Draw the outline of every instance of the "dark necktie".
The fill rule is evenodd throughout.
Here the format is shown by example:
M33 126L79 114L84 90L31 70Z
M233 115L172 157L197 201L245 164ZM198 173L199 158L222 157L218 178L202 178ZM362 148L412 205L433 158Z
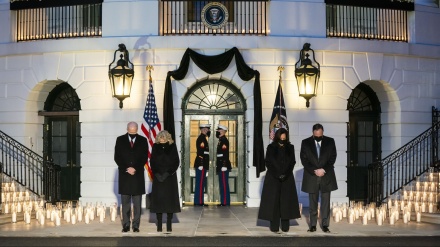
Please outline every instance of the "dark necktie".
M131 148L133 148L134 144L133 139L131 139L130 142Z
M318 142L316 144L317 154L318 160L320 156L320 145Z

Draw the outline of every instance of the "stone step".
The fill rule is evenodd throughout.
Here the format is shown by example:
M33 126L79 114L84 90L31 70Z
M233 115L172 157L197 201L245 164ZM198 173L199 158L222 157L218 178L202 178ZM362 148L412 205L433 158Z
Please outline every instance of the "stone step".
M426 223L439 224L440 224L440 213L422 213L422 216L421 221Z

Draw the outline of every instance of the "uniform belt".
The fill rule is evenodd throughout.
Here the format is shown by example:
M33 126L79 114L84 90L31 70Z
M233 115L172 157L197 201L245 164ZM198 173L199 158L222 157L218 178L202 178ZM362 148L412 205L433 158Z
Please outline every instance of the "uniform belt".
M217 157L223 157L223 154L217 154Z
M204 154L209 154L209 151L204 151Z

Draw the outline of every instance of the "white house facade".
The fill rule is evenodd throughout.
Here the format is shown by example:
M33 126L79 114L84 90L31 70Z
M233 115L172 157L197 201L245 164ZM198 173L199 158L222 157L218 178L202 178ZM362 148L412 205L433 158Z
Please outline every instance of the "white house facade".
M335 168L339 190L332 192L331 200L339 203L357 199L349 187L358 179L348 173L348 167L386 157L432 126L432 107L440 106L440 25L440 12L438 1L420 0L413 1L414 10L407 10L405 36L407 40L401 41L360 37L332 37L329 33L328 14L329 2L322 0L283 0L261 1L268 5L264 27L267 32L259 35L210 33L176 34L164 33L163 2L158 0L102 0L102 23L97 36L64 38L18 40L18 10L11 10L10 0L0 0L0 130L39 155L50 155L62 168L77 167L76 180L63 186L64 194L72 187L77 188L72 199L87 202L101 202L109 204L118 201L117 180L117 167L113 159L116 137L126 133L126 124L133 120L141 126L149 88L149 72L146 67L152 65L151 76L159 118L163 127L165 88L168 73L179 68L183 57L188 48L201 55L210 56L221 55L235 47L252 70L257 70L260 74L263 151L269 143L269 126L279 81L283 88L290 138L295 147L296 163L294 173L300 202L308 207L308 195L301 191L303 168L299 155L301 140L311 136L313 123L321 123L324 127L324 134L335 138L338 153ZM191 60L184 79L171 78L175 139L181 159L178 175L182 204L192 205L194 139L198 136L198 123L229 124L229 139L233 141L235 169L230 184L235 203L258 208L265 172L258 173L254 164L255 97L254 92L255 78L245 81L238 74L234 58L226 69L218 73L208 74ZM119 107L117 99L113 98L108 75L109 68L119 44L125 44L135 72L130 96L123 101L123 108ZM316 96L310 99L310 106L306 108L306 100L300 96L295 75L295 66L304 43L310 43L320 67L320 76ZM211 85L219 96L224 90L234 96L239 105L220 112L215 104L204 109L191 107L191 97ZM59 93L72 88L79 100L79 110L53 113L48 109L63 98ZM362 98L358 93L365 94L380 107L368 121L349 108ZM358 160L353 161L350 139L354 134L358 137L364 136L375 151L356 146ZM207 197L209 203L219 202L213 171ZM211 135L210 143L215 151L216 140ZM146 172L147 191L152 186ZM65 85L61 91L53 91L60 85ZM59 141L70 135L68 143ZM285 68L281 73L277 70L280 65ZM369 130L376 130L374 136L369 134ZM358 124L353 132L353 120ZM74 129L74 134L65 132ZM60 178L68 180L69 175Z

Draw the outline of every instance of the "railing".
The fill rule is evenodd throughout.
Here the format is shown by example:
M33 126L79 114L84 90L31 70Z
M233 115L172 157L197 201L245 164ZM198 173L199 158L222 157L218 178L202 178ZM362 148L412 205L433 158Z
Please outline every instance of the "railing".
M364 39L386 40L393 41L408 42L408 11L414 11L414 3L410 0L393 1L389 0L378 1L372 0L357 1L339 0L326 0L326 27L327 37L355 38Z
M102 4L103 0L65 0L61 1L47 0L11 0L10 9L15 11L16 17L16 41L22 41L70 38L100 36L102 35Z
M231 0L221 1L216 1L225 7L228 15L228 19L223 26L219 26L219 28L213 28L206 24L205 18L202 14L204 7L213 1L203 1L185 0L181 1L171 0L160 0L160 29L161 35L224 35L236 34L249 35L267 35L269 31L268 22L268 6L269 0L250 1L250 0L235 1Z
M24 186L34 193L40 196L44 195L46 201L56 202L60 200L60 166L50 161L44 160L43 157L24 146L0 130L0 158L1 172L13 179L18 183Z
M368 198L369 202L381 203L391 195L412 181L418 176L432 168L438 167L439 163L438 158L438 147L436 144L439 140L439 134L440 122L435 122L433 126L396 151L380 161L373 163L368 166Z

